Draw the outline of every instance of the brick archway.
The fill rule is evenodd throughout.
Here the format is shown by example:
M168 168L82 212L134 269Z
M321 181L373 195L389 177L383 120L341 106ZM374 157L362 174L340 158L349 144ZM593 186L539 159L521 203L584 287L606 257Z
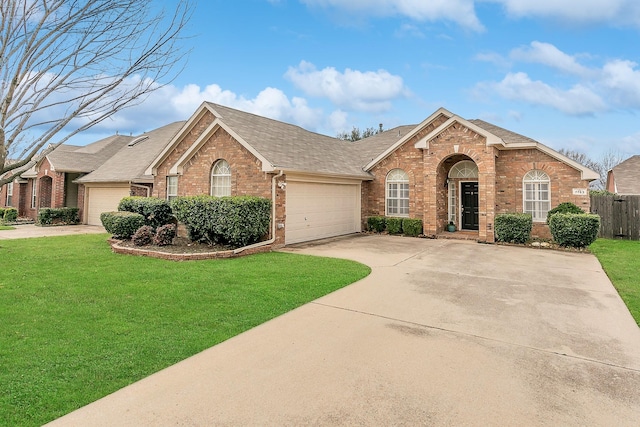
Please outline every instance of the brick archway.
M461 161L471 161L477 168L478 166L474 160L466 154L456 153L442 159L437 168L437 174L436 181L438 190L436 194L437 218L436 217L438 231L444 230L449 221L453 221L457 229L468 228L462 226L461 209L460 211L461 182L478 182L477 176L472 178L460 178L450 179L449 175L452 168Z

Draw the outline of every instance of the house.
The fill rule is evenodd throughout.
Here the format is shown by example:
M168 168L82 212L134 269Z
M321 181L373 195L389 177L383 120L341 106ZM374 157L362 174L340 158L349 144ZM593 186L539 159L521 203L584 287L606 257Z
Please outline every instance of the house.
M82 216L83 222L92 225L101 225L100 214L107 211L115 211L121 199L127 196L151 196L154 177L145 174L146 168L186 122L182 121L169 124L136 137L129 137L126 144L92 171L78 178L74 182L83 188L85 196L82 202L81 206L86 215Z
M150 164L144 175L154 176L152 195L165 198L189 195L254 195L271 198L274 203L274 236L276 245L289 244L361 231L368 216L381 215L422 219L425 235L438 236L451 221L460 229L475 233L479 241L494 242L494 222L496 214L510 212L526 212L532 214L534 222L533 236L551 237L545 223L547 211L560 203L570 201L589 211L588 183L598 178L598 174L534 140L480 120L466 120L442 108L417 125L401 126L353 143L313 133L296 126L211 103L205 101Z
M634 155L617 165L608 172L606 189L610 192L622 195L640 195L640 155Z

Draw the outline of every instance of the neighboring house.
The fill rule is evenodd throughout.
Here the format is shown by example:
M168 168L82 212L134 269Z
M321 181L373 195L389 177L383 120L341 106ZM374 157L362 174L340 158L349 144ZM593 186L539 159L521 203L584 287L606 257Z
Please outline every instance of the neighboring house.
M610 192L622 195L640 195L640 155L634 155L617 165L608 172L606 189Z
M101 225L100 214L104 212L117 210L118 203L124 197L132 195L143 196L151 196L153 184L153 176L145 175L145 170L150 163L168 143L176 133L186 123L182 121L173 123L143 134L143 135L128 139L126 144L91 172L76 179L75 182L84 188L85 197L81 206L86 213L83 217L83 222L92 225Z
M177 196L207 194L219 196L248 194L271 198L274 202L274 236L276 245L289 244L360 231L368 216L377 215L422 219L426 236L437 236L450 221L460 229L476 233L479 241L494 242L494 222L496 214L507 212L528 212L534 217L534 236L551 237L545 223L547 211L562 202L570 201L589 211L588 183L598 178L598 174L534 140L479 120L466 120L444 109L439 109L420 124L395 128L366 139L352 143L313 133L299 127L211 103L204 103L151 163L144 174L154 176L153 196L170 198Z

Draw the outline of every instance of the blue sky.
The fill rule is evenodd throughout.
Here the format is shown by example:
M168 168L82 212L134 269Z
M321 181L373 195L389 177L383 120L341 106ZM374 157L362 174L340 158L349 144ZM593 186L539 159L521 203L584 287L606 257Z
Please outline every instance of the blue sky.
M334 136L355 126L362 128L419 123L441 106L467 119L480 118L532 138L554 148L577 149L596 159L609 149L626 156L640 153L640 2L636 0L254 0L227 1L197 1L184 45L191 50L185 69L175 81L143 102L70 142L89 142L114 131L137 134L176 120L186 120L203 100L214 102L299 125L307 129ZM172 0L161 2L170 8Z

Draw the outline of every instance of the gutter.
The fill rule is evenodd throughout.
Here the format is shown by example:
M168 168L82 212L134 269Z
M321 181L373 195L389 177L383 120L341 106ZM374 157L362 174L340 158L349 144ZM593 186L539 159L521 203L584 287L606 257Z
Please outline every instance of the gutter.
M274 243L276 239L276 179L284 175L284 170L280 170L278 174L273 176L272 181L272 238L268 240L235 249L232 253L236 254L240 253L246 250L268 245Z

